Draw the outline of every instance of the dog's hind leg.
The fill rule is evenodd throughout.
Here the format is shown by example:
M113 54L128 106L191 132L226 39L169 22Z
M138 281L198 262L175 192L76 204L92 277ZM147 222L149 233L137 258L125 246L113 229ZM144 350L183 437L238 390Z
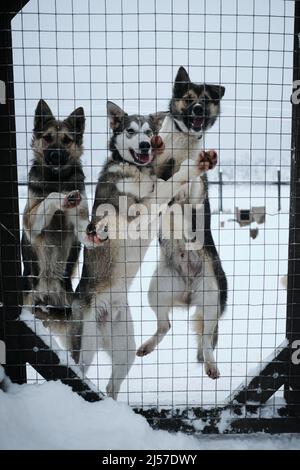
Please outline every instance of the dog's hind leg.
M203 333L204 325L203 310L198 309L193 316L192 321L192 327L195 332L197 336L197 358L198 362L204 362L203 347ZM215 349L218 341L218 324L217 324L213 333L212 342L212 346L213 350Z
M171 307L169 306L159 306L153 307L152 305L152 309L153 309L157 317L157 330L153 336L140 346L136 353L137 356L141 357L150 354L163 339L170 329L171 328L171 324L169 320L169 314Z
M69 322L68 329L70 340L70 352L73 359L78 365L80 358L81 346L83 330L83 316L86 309L76 292L72 305L72 316Z
M212 308L207 308L206 306L205 311L204 318L203 337L202 341L203 345L203 349L204 365L206 373L209 377L213 379L217 379L220 375L215 359L213 351L213 338L215 330L217 326L218 319L216 313L216 307Z
M152 277L148 293L149 304L155 313L157 318L157 330L153 336L140 346L137 352L137 356L144 356L150 354L163 339L170 329L171 328L171 324L169 320L169 313L173 305L176 305L179 298L183 295L184 289L183 281L173 275L171 271L165 268L163 263L160 262L158 267Z
M115 399L116 399L122 384L128 373L134 361L136 348L134 334L133 324L130 312L129 307L125 306L118 307L113 307L112 317L114 318L111 322L107 322L105 326L105 334L103 331L103 346L110 356L112 363L112 372L106 389L107 395Z
M100 348L100 333L95 314L94 308L90 307L85 313L82 321L82 325L78 328L82 328L81 333L81 337L74 340L73 347L80 347L80 351L79 358L78 363L80 367L81 365L83 375L85 376L90 366L92 365L94 357L96 353ZM78 348L77 351L73 351L72 353L76 352L75 353L75 359L78 359ZM79 332L80 335L80 329Z
M197 358L198 362L202 362L204 361L203 350L203 329L204 325L203 314L203 310L201 309L196 309L196 311L192 318L192 328L195 332L197 336Z
M213 336L212 343L213 349L215 349L217 345L218 341L218 322L217 324L214 331Z
M219 377L219 371L217 367L214 355L214 349L217 343L218 329L218 321L221 314L220 299L220 293L216 279L209 263L206 263L205 266L203 280L200 285L195 297L192 300L192 304L198 306L194 318L194 328L198 336L198 352L197 357L199 362L204 362L205 371L210 378L215 379Z

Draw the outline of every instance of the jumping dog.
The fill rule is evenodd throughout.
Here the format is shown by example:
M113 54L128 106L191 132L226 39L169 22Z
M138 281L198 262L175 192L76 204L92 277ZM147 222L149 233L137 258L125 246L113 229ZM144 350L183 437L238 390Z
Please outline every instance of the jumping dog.
M204 173L198 182L192 181L188 187L188 192L176 202L194 204L203 202L204 208L204 242L201 249L186 249L185 239L177 239L173 236L166 240L160 232L160 260L151 281L148 295L149 303L157 316L157 332L138 349L137 356L143 356L151 353L162 340L170 328L169 314L173 306L183 306L196 307L193 325L197 335L198 345L198 361L203 362L208 376L214 379L220 377L213 351L218 341L218 320L225 310L227 297L227 282L218 253L215 246L210 227L211 215L208 191L207 177ZM168 113L157 114L163 121L160 132L165 144L164 151L156 157L156 173L160 178L169 179L177 170L186 158L194 158L199 152L204 134L215 122L220 112L220 103L225 91L224 86L192 83L186 69L180 67L176 76ZM211 163L210 168L216 163L216 151L205 152L201 150L202 160L208 155Z
M81 324L81 330L74 331L73 355L85 371L92 362L95 352L101 348L108 352L112 361L112 373L106 389L109 396L116 398L122 383L134 361L136 351L132 321L127 299L127 294L132 282L135 277L151 241L151 237L136 239L131 238L129 234L122 237L111 237L110 232L116 224L114 212L117 216L117 224L119 228L133 221L138 217L136 211L131 210L135 205L149 207L152 202L168 203L187 182L190 175L197 176L207 169L207 162L198 157L195 161L184 161L177 172L167 182L156 176L153 165L154 156L163 151L163 139L156 135L159 120L152 116L129 115L114 103L108 101L107 110L112 134L109 145L111 153L99 176L92 213L92 221L87 230L88 238L95 243L95 249L85 249L85 253L83 271L76 298L73 303L74 324ZM121 212L120 197L125 198L128 211L125 215Z

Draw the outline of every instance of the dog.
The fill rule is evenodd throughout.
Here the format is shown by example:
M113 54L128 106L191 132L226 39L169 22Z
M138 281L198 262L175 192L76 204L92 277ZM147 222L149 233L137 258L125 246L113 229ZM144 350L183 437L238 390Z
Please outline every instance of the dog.
M29 174L28 197L23 217L23 231L21 244L24 269L23 274L23 303L55 334L59 335L61 342L68 348L67 321L70 317L73 298L72 280L79 256L81 243L85 238L85 232L89 217L84 182L85 178L80 160L83 150L83 137L85 125L84 109L80 107L76 109L63 121L55 119L50 108L44 100L40 100L35 111L33 135L31 145L34 157Z
M226 308L227 294L227 281L212 235L210 226L211 216L206 172L200 178L200 185L193 181L188 187L188 192L176 202L194 204L203 202L204 208L204 242L200 249L186 249L185 239L175 239L174 235L168 240L160 233L160 260L151 281L148 296L149 303L157 318L157 332L138 349L137 356L144 356L152 352L171 328L169 316L172 307L181 306L196 307L193 325L197 335L198 347L197 360L204 363L206 374L213 379L219 378L219 373L213 352L218 340L218 321ZM213 126L220 112L220 102L226 90L223 86L193 83L184 67L180 67L176 76L168 113L158 113L158 118L164 118L160 132L165 144L165 151L156 157L156 173L160 178L169 179L178 169L183 160L199 153L199 149L206 131ZM217 160L216 152L212 150L208 154L213 167ZM202 150L199 155L203 157L208 153Z
M112 233L117 223L118 228L135 221L138 217L137 213L130 210L136 206L148 207L154 202L169 202L178 191L187 183L189 174L197 176L207 169L207 163L200 160L183 162L178 171L167 181L157 178L153 166L153 158L163 151L164 142L157 134L159 120L152 116L128 115L117 105L109 101L107 105L107 112L112 132L109 147L111 154L99 176L92 213L92 220L87 229L87 236L95 245L94 249L85 249L84 263L82 275L73 304L73 312L75 328L73 332L73 356L82 367L85 374L97 350L101 348L108 352L112 361L112 372L106 389L107 395L116 399L123 380L127 375L134 360L136 350L132 320L127 300L127 293L135 277L151 241L152 237L133 239L125 233L123 237L113 237ZM125 198L128 212L121 214L120 197Z

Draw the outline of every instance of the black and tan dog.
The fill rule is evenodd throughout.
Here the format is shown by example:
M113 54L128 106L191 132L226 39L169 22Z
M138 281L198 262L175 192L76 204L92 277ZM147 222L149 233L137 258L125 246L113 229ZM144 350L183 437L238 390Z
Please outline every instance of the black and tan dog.
M23 219L22 254L24 266L23 278L24 282L24 305L30 308L35 315L44 320L44 324L57 334L62 335L61 339L64 345L68 345L63 336L66 332L64 320L70 316L72 300L72 278L78 259L80 248L80 241L83 241L88 220L88 207L85 193L84 176L80 160L83 150L83 136L85 125L84 109L80 107L74 110L67 119L60 121L55 118L45 101L39 100L35 113L32 146L34 156L32 166L29 173L28 198Z
M176 239L173 233L169 239L160 234L160 260L151 281L148 295L149 303L157 316L157 332L137 350L137 356L149 355L162 340L170 328L169 314L173 307L197 307L193 320L194 328L196 332L198 345L198 362L204 362L206 374L213 379L218 378L219 374L213 351L217 343L218 335L218 321L225 309L227 298L227 282L211 231L211 216L206 173L203 173L198 181L189 177L188 191L180 195L180 200L175 202L195 204L202 203L204 208L204 236L200 249L195 246L191 249L186 249L185 239ZM156 174L166 181L176 172L185 159L195 159L199 153L203 161L208 160L209 168L213 168L217 161L216 151L204 152L203 141L206 132L216 121L220 112L220 102L226 90L222 85L193 83L184 67L180 67L175 78L172 97L169 108L169 113L157 113L164 118L160 132L165 144L165 150L156 157Z

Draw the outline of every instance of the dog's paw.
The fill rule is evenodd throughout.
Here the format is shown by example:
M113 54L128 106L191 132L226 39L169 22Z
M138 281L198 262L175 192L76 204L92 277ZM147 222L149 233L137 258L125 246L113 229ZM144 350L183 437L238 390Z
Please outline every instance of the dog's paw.
M214 380L219 378L220 377L220 373L215 363L207 362L206 362L204 366L205 367L205 371L208 377Z
M155 156L161 154L165 149L165 145L163 140L159 135L155 135L151 138L151 142L152 152Z
M173 198L169 201L168 206L169 207L171 207L174 203L179 204L181 204L187 202L189 193L188 188L186 184L184 184Z
M96 226L96 234L99 241L101 243L105 241L109 238L109 229L108 222L104 217L104 219L99 221Z
M74 190L65 196L63 203L63 208L66 209L70 209L75 207L79 205L81 201L81 195L79 190Z
M86 237L87 245L90 244L93 246L100 246L103 242L107 241L109 237L108 230L108 224L105 218L96 224L95 226L94 222L92 222L87 226L86 233Z
M118 393L119 392L115 391L115 387L114 387L112 379L110 379L108 384L106 388L106 393L108 397L113 399L116 400L117 398Z
M87 237L88 236L95 236L96 234L96 227L94 222L90 222L87 227L86 230Z
M204 150L199 153L197 160L197 168L200 174L209 170L213 169L216 165L218 160L217 153L215 150L204 151Z
M84 239L84 244L86 248L92 248L98 245L98 241L96 231L96 227L94 223L95 222L90 222L87 227L86 229L86 233Z
M155 349L154 345L150 342L146 342L142 344L137 351L136 354L139 357L143 357L149 354Z

